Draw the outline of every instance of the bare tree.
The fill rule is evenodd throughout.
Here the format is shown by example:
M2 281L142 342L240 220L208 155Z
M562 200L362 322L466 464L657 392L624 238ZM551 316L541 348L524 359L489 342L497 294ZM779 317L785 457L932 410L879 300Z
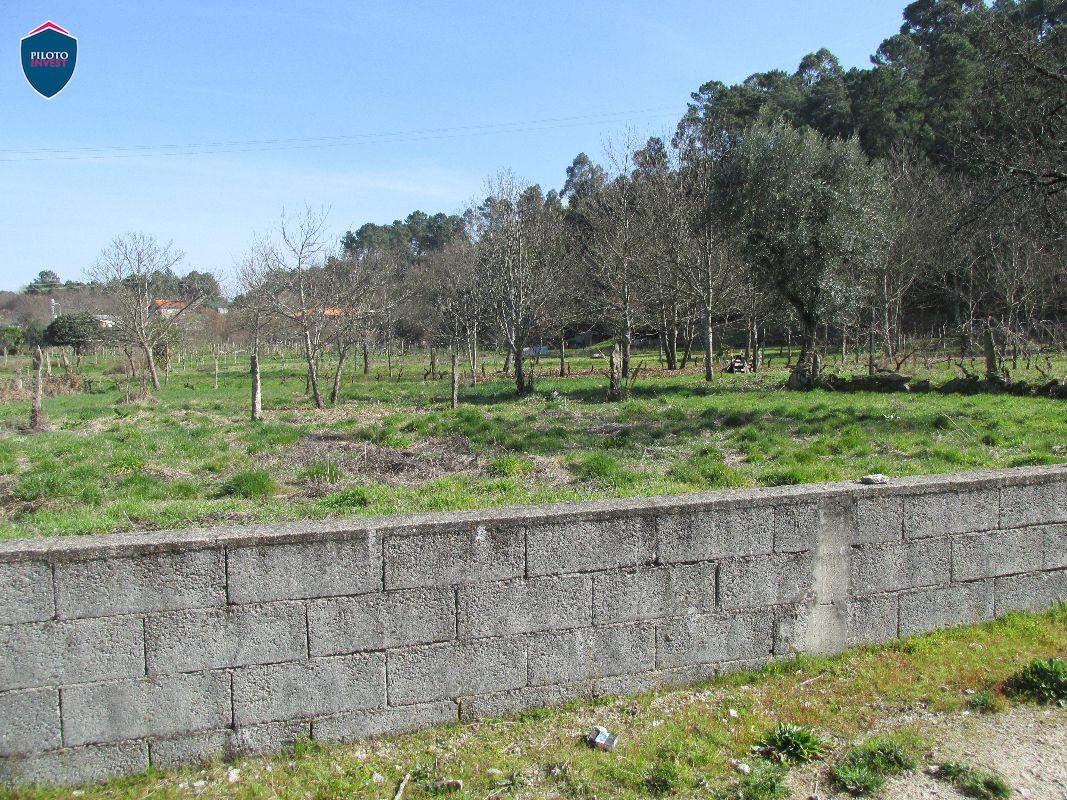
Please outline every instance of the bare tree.
M509 174L503 174L490 184L490 194L473 215L480 276L488 294L500 331L514 358L516 391L520 396L530 391L531 383L525 373L523 350L550 327L551 312L566 278L567 262L558 258L558 243L563 231L562 207L554 191L546 197L539 187L521 183Z
M205 300L203 294L195 294L167 303L157 303L156 300L169 300L159 296L161 284L173 276L173 268L184 259L184 254L170 243L160 244L152 236L142 233L130 233L116 238L103 250L89 273L91 278L102 285L114 299L116 307L116 325L112 332L115 338L128 346L141 349L144 354L153 389L159 391L160 385L156 361L157 350L173 337L182 316Z
M325 225L328 211L307 207L294 220L283 212L275 237L262 244L263 261L266 267L265 281L270 285L265 294L271 311L287 320L299 336L306 364L308 385L316 407L322 408L324 404L319 382L318 365L330 320L340 314L338 307L330 305L329 284L324 266L326 252Z

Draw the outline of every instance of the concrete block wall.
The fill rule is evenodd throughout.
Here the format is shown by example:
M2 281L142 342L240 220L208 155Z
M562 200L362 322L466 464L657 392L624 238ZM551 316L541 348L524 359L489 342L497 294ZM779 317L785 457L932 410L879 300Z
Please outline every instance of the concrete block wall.
M1017 609L1040 610L1067 594L1067 466L892 480L888 486L837 484L395 518L0 542L0 780L6 783L76 783L214 757L282 750L298 739L348 740L493 715L580 698L696 682L800 651L825 652L983 620Z

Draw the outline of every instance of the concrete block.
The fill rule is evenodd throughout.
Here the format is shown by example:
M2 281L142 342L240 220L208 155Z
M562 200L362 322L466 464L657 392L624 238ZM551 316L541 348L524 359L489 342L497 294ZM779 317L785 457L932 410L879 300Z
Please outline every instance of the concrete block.
M1007 528L1063 522L1067 522L1067 480L1054 480L1037 484L1005 486L1001 490L1001 527Z
M968 581L988 577L1042 570L1043 561L1044 537L1041 528L1021 528L993 532L988 534L971 534L955 538L952 542L952 577L954 581Z
M529 648L529 684L537 685L576 683L594 678L651 670L656 667L656 633L654 623L642 622L541 634L531 637Z
M903 519L903 501L901 497L892 495L858 497L855 504L855 521L851 544L883 542L898 542L902 541Z
M721 608L731 610L797 603L810 596L813 590L813 558L810 551L805 553L789 553L725 559L719 566L719 604Z
M901 594L899 599L900 609L899 636L904 637L924 633L940 628L970 624L992 619L994 610L994 588L992 579L929 589Z
M530 686L489 694L482 694L461 698L459 707L460 719L465 721L505 716L530 709L556 707L572 701L591 697L591 685L587 682L572 684L560 684L545 686Z
M903 533L905 539L948 536L965 533L993 530L999 528L1000 496L998 487L905 496L903 500Z
M458 632L461 639L487 637L588 626L592 624L592 577L588 575L569 575L537 577L525 580L472 584L459 587Z
M593 684L593 693L595 697L632 695L658 689L683 686L691 686L708 682L714 679L717 673L717 664L695 664L690 666L656 670L635 674L611 676L595 680Z
M1042 528L1043 544L1043 569L1048 570L1067 568L1067 524L1048 525Z
M847 604L846 618L848 642L849 646L880 644L894 640L898 637L899 603L897 595L874 595L874 596L850 598Z
M768 658L772 651L774 642L775 614L769 610L764 611L690 616L661 623L658 632L657 665L662 668L682 667L744 659Z
M384 547L385 589L454 585L519 577L525 574L525 535L522 529L512 527L492 528L478 526L474 528L458 528L454 530L423 533L387 535Z
M712 562L701 562L694 564L683 564L660 568L639 568L635 570L600 572L593 575L593 613L597 626L618 622L647 620L693 613L707 613L715 609L716 597L716 564Z
M64 742L69 746L110 742L156 736L165 737L224 727L231 724L230 676L222 671L214 671L78 685L61 689L61 700Z
M233 673L233 690L235 721L240 726L276 721L316 717L383 706L386 702L385 655L378 653L312 659L308 661L237 668Z
M377 532L356 532L345 537L285 544L274 543L230 549L228 556L229 602L238 604L281 600L350 595L378 591L382 588L381 565L382 544Z
M29 623L0 627L0 679L0 690L75 683L144 675L143 623L140 617L119 617L53 622Z
M1058 571L1001 577L995 578L994 599L994 610L996 617L1012 611L1022 611L1039 612L1050 608L1055 602L1067 600L1067 569Z
M334 655L455 639L456 626L455 593L450 587L440 588L414 589L313 601L309 604L308 617L312 656Z
M836 503L830 499L818 502L799 501L791 499L772 506L773 549L777 552L799 552L813 549L817 546L819 525L822 516L827 513L834 513Z
M852 548L849 561L849 594L853 597L927 586L946 585L950 582L951 570L951 547L949 539L928 538L896 544L892 543L863 545Z
M431 703L351 712L312 720L312 738L317 741L351 741L364 738L396 735L438 725L454 723L458 720L458 705L453 699Z
M243 756L275 753L291 750L298 741L309 741L311 737L311 721L306 720L290 720L253 725L240 726L235 731L233 737L233 748L236 754Z
M57 613L60 618L95 617L200 607L219 607L226 603L224 559L221 550L207 549L60 563L55 568Z
M148 768L148 748L145 742L134 741L65 749L18 758L0 759L0 783L11 786L30 785L78 785L100 782L116 776L140 773Z
M0 625L46 620L52 618L55 611L54 604L52 574L50 564L40 561L17 561L0 564Z
M474 641L429 645L393 651L388 654L389 700L390 705L406 705L515 688L526 685L526 645L521 639L485 639Z
M172 612L149 616L144 624L148 673L190 672L216 668L307 659L307 629L304 604L291 602Z
M60 733L59 692L53 688L0 693L0 757L23 753L32 753L60 748L62 744Z
M719 559L724 557L770 553L774 548L776 510L770 506L739 506L714 508L701 511L663 514L656 518L658 541L658 560L663 563L693 562Z
M564 522L533 525L526 530L528 575L556 574L606 569L653 563L656 555L656 535L652 517L628 516L605 519L577 519Z
M165 739L149 740L149 760L152 768L168 770L188 765L204 764L211 761L230 758L234 755L233 740L233 731L229 729L217 729L184 736Z

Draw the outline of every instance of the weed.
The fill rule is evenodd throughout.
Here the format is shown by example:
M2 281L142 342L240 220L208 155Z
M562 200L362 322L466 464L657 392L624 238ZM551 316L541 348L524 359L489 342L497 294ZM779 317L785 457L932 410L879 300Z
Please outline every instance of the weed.
M936 777L951 784L963 795L980 800L997 800L1010 797L1012 793L1010 786L1002 776L994 772L981 771L961 763L951 761L939 765L935 773Z
M1035 659L1021 670L1011 676L1005 684L1005 691L1011 695L1025 698L1038 703L1067 703L1067 662L1057 657L1053 657L1045 660Z
M278 490L277 482L269 473L259 470L246 470L233 475L225 482L222 493L243 498L263 498L271 496Z
M988 691L979 691L968 698L967 705L970 710L985 714L994 713L1002 709L1003 703L997 695Z
M766 732L757 742L755 746L765 757L784 763L804 763L821 758L827 747L815 731L809 727L779 722L774 728Z

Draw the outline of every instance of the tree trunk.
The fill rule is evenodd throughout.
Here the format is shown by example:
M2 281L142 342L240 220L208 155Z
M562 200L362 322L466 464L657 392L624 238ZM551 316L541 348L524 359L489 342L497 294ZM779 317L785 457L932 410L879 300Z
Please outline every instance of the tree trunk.
M802 321L801 347L796 366L791 373L787 386L793 389L809 389L813 387L818 377L820 366L820 360L816 353L816 346L817 326L813 324L806 324Z
M219 361L217 357L214 362L214 389L217 390L219 386Z
M430 375L432 380L436 380L438 371L438 365L436 349L431 346L430 349Z
M308 370L308 381L316 408L323 409L323 403L318 381L318 377L316 367L316 362L312 346L310 334L306 329L304 332L304 352Z
M365 375L369 375L370 371L370 353L369 340L365 337L362 343L363 373Z
M256 421L262 419L261 379L258 349L254 349L250 355L250 369L252 381L252 393L251 420Z
M528 389L525 376L523 355L521 346L516 345L514 352L515 380L517 395L522 396L526 394Z
M630 377L630 365L632 338L632 327L628 315L625 319L622 333L621 352L621 375L624 380Z
M561 335L560 338L559 372L559 377L566 377L566 337Z
M619 357L620 349L617 343L613 345L609 354L609 383L608 400L613 401L620 399L622 394L621 387Z
M347 353L348 346L342 348L338 347L338 360L334 374L329 401L331 405L336 405L338 397L342 373L343 366Z
M706 382L710 382L714 380L715 375L714 368L714 349L712 319L712 312L710 304L705 307L703 320L704 328L704 378Z
M459 385L458 362L458 352L455 346L450 347L451 371L450 381L451 385L451 408L454 409L458 408L458 391Z
M506 353L505 361L503 367L502 373L505 377L509 375L510 371L510 367L511 363L513 351L509 343Z
M34 382L29 427L32 432L40 432L44 430L47 424L44 416L42 407L43 385L43 369L45 357L40 346L36 345L33 359L34 373Z
M992 381L999 377L998 362L996 348L996 343L992 329L988 326L985 333L985 344L986 379Z
M152 349L149 345L144 345L143 348L146 356L146 360L152 385L154 391L159 392L161 387Z

